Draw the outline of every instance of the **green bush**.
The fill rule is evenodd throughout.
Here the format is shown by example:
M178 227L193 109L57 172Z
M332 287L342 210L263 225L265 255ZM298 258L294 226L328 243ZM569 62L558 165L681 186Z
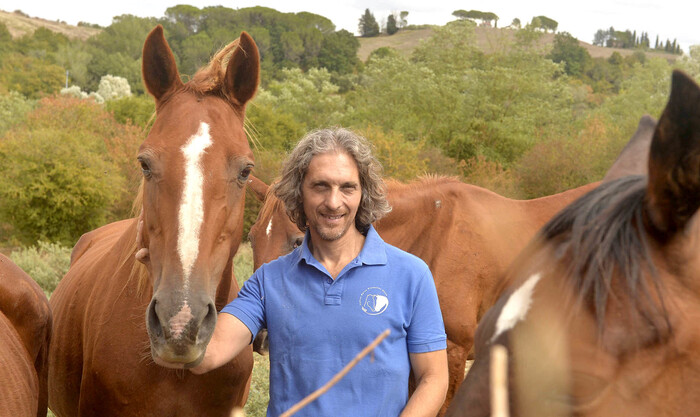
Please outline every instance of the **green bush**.
M25 244L32 244L41 239L72 245L81 234L114 219L113 205L126 193L126 178L114 158L130 136L101 107L88 100L65 99L43 99L36 110L29 114L25 122L8 132L0 141L0 209L0 222L6 222L13 226L13 238Z
M52 243L43 241L39 241L37 245L23 248L13 251L10 255L11 259L32 278L36 281L48 296L54 291L58 283L68 270L70 263L71 248L57 243Z
M12 91L7 94L0 94L0 135L1 135L12 127L24 121L27 113L33 109L34 101L26 99L23 95L14 91Z

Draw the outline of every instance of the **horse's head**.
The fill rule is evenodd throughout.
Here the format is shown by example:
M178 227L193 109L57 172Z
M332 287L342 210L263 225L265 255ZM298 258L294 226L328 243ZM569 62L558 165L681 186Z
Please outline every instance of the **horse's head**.
M250 229L249 236L254 256L254 269L256 270L263 264L290 252L302 244L304 234L288 216L283 202L274 195L273 187L266 191L262 207L255 222Z
M539 236L512 265L500 299L481 321L476 336L476 360L453 402L448 415L487 415L491 407L488 402L490 348L497 343L509 349L509 387L512 413L519 415L625 415L648 416L661 414L684 415L686 410L700 408L700 389L686 382L700 378L700 361L697 356L700 337L696 319L700 314L700 223L697 218L700 205L700 87L683 73L675 71L669 101L655 128L648 153L648 174L618 178L604 183L560 212L540 232Z
M259 80L259 57L257 48L251 37L243 32L238 40L223 49L185 85L181 82L173 55L164 37L162 27L158 26L148 36L144 45L142 73L145 85L156 101L156 120L147 138L140 148L138 158L144 177L142 211L138 221L137 259L145 265L150 276L154 294L145 314L152 355L156 363L188 365L196 363L202 358L216 323L217 309L227 298L232 277L232 258L240 243L242 231L245 187L253 166L253 156L244 131L245 104L254 96Z

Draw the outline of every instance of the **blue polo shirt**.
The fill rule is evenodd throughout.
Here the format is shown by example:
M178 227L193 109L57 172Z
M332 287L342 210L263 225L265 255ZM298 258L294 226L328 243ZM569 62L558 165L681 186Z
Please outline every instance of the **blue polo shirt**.
M277 416L326 383L387 327L392 332L374 351L374 361L364 357L337 385L296 414L302 416L398 416L408 400L409 354L446 349L446 336L434 282L428 266L419 258L385 243L371 226L360 254L343 269L335 280L312 255L308 246L308 233L302 245L289 254L260 267L245 284L237 297L221 311L238 317L255 336L261 328L268 328L270 360L270 399L267 416Z

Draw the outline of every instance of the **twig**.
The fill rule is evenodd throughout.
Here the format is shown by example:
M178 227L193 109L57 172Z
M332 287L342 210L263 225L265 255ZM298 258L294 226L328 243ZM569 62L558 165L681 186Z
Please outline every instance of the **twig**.
M491 364L490 369L491 391L491 417L509 417L508 389L507 381L508 367L508 353L506 348L501 345L494 345L491 350L490 355Z
M323 386L297 403L284 413L279 416L281 417L288 417L294 414L329 390L334 385L340 380L365 356L370 352L390 334L390 329L387 329L379 335L372 343L367 346L350 362L328 382Z

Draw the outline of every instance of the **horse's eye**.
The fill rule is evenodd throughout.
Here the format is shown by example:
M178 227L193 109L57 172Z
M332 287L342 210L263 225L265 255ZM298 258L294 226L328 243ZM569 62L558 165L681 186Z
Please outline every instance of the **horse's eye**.
M145 178L147 178L147 179L151 177L151 172L150 167L146 161L142 159L139 159L139 161L141 165L142 172Z
M250 175L252 171L253 166L247 166L239 172L239 181L243 182L247 181L247 180Z
M303 236L301 237L297 237L294 242L293 244L293 248L295 249L301 246L303 242Z

